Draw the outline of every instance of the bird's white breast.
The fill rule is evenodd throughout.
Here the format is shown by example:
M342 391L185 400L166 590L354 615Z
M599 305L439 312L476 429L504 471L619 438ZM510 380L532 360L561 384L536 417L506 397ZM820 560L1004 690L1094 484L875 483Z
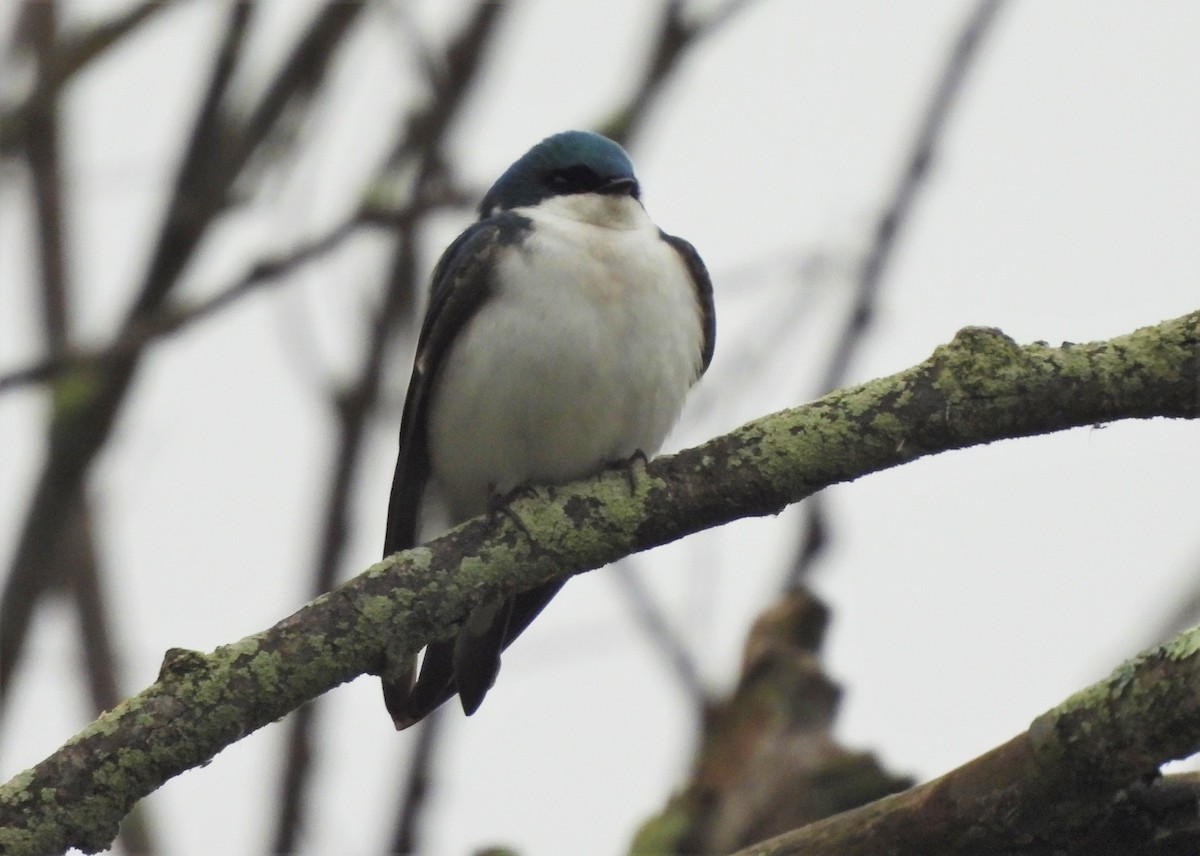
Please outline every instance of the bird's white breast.
M430 405L428 437L432 468L432 486L455 521L483 512L490 493L508 491L523 483L559 483L593 473L640 450L650 455L657 451L679 415L686 393L700 372L703 333L694 284L681 256L663 240L637 200L589 194L556 198L517 212L533 221L534 232L522 243L504 248L497 263L493 293L457 337L440 372Z

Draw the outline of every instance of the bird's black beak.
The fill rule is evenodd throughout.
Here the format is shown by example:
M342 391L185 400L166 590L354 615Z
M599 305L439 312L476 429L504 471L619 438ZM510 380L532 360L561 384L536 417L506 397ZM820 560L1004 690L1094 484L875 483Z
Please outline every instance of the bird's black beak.
M606 195L627 195L635 199L639 198L640 189L637 181L635 178L623 176L606 179L602 185L598 188L597 192Z

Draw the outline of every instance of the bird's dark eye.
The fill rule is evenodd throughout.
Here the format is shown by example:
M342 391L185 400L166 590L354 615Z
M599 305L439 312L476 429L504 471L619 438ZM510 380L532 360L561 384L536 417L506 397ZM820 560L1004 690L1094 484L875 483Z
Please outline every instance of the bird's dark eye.
M575 165L552 171L548 177L548 185L557 194L584 193L597 190L602 184L600 176L592 169L583 165Z

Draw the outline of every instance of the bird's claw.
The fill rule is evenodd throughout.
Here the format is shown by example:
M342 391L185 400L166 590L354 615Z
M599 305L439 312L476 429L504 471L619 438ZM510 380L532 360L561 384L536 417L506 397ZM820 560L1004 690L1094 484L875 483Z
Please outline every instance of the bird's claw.
M628 458L614 462L613 467L620 468L625 475L631 496L635 495L638 464L643 472L650 461L644 451L639 448L632 453Z
M507 492L503 493L492 492L489 496L487 511L490 523L494 526L501 515L506 517L532 542L533 536L522 519L511 507L511 503L521 498L536 498L538 494L536 489L532 485L524 484L518 486Z

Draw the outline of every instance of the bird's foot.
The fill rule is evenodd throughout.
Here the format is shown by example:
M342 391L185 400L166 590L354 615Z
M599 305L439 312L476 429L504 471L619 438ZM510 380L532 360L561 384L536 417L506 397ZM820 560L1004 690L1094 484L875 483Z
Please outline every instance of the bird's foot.
M536 498L538 494L536 488L531 485L522 484L505 493L490 492L487 510L490 524L495 525L500 516L507 517L532 543L534 539L527 526L518 514L511 508L511 504L518 499L525 498Z
M626 477L631 497L636 493L636 482L639 469L644 472L649 460L645 452L638 448L628 458L613 462L612 467L621 469Z

